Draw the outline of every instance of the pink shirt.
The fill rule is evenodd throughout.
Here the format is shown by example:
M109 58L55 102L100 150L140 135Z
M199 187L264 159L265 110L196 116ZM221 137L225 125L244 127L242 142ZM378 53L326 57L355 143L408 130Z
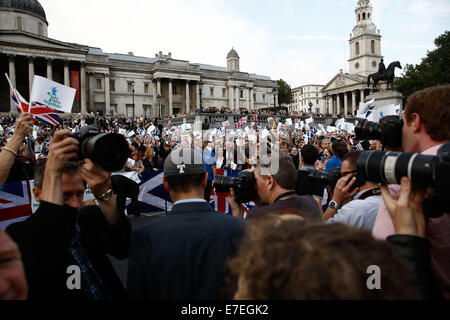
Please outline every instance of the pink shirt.
M431 262L437 278L438 284L442 291L442 292L446 299L450 299L450 218L450 214L446 214L436 219L429 219L426 229L426 237L431 241ZM373 237L380 240L385 240L388 236L396 234L395 233L394 225L385 205L384 201L381 201L374 227L372 233ZM438 151L442 146L442 144L433 147L422 152L423 155L437 155ZM396 185L390 185L389 189L392 194L400 192L400 186Z

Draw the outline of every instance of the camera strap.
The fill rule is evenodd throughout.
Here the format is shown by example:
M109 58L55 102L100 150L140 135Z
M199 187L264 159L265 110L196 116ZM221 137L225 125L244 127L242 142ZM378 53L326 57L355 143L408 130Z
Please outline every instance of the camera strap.
M275 203L280 200L280 199L288 196L295 195L297 194L296 191L289 191L291 192L287 192L282 194L278 197L275 199L274 203Z
M367 190L356 199L357 200L364 200L370 197L375 196L380 196L381 194L381 190L378 186L377 188L375 188Z

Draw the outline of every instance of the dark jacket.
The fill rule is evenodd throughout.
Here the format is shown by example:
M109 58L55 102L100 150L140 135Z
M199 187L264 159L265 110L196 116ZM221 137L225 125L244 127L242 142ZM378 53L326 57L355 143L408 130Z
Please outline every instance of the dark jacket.
M425 299L443 299L442 295L438 287L435 275L431 267L430 252L430 242L428 239L414 236L404 235L395 235L387 238L387 241L393 245L401 258L412 273L414 283L417 288Z
M174 300L201 300L220 299L220 293L226 267L226 260L235 253L240 240L243 236L245 223L241 220L224 214L215 212L207 203L185 203L176 205L168 215L147 225L133 233L129 262L127 287L130 299Z
M77 264L68 249L75 231L75 222L77 218L81 230L80 241L97 273L103 281L109 293L113 299L122 299L127 297L122 284L115 271L108 257L107 253L119 259L127 259L131 235L131 226L127 218L123 214L114 227L110 228L98 206L83 207L80 211L67 206L60 206L42 201L36 213L23 222L12 224L6 230L19 247L21 252L29 288L29 299L90 299L83 290L69 290L66 284L68 277L67 270L68 266Z

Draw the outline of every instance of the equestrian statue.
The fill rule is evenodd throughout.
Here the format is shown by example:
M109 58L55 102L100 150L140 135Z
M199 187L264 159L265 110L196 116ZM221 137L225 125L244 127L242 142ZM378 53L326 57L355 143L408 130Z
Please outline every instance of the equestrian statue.
M392 62L388 67L387 70L384 64L384 60L382 58L381 61L379 65L379 69L377 73L372 74L368 76L368 87L370 87L371 78L374 83L373 86L373 90L374 92L378 91L378 89L377 85L379 81L387 81L387 87L388 91L390 85L393 91L394 87L395 69L396 68L403 69L399 61Z

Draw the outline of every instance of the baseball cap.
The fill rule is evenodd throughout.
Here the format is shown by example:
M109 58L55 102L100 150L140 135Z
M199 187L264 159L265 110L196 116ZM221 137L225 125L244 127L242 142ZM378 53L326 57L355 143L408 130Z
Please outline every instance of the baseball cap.
M181 176L181 175L185 176L201 174L205 174L206 170L203 163L202 154L199 150L195 150L191 148L180 148L172 151L167 157L164 163L164 178L170 177Z

